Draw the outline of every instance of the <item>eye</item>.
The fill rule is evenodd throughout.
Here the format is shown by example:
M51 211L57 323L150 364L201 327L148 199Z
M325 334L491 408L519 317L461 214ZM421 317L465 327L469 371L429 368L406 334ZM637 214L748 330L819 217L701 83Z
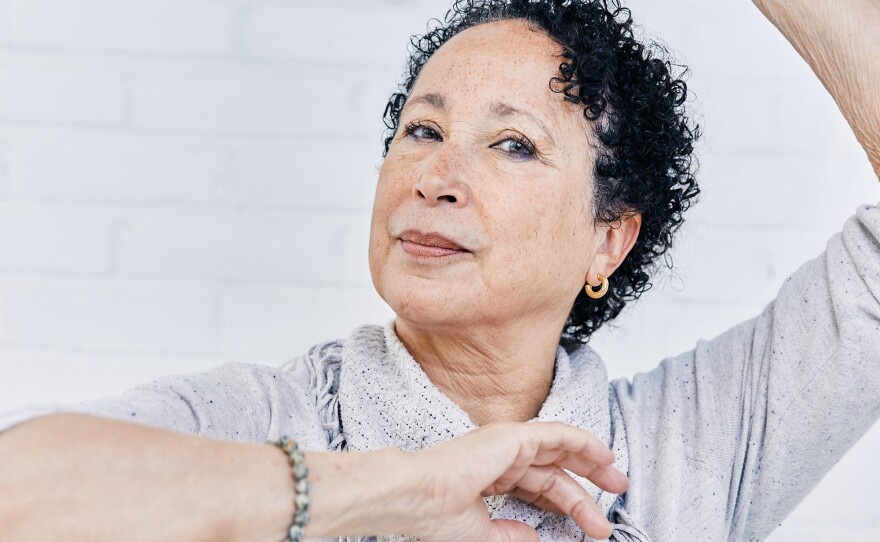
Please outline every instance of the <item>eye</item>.
M527 139L521 136L512 135L494 146L516 158L525 160L533 158L535 154L535 150L533 144Z
M441 138L437 131L427 126L415 122L406 125L405 130L405 135L413 137L417 139L423 139L425 138L439 141Z

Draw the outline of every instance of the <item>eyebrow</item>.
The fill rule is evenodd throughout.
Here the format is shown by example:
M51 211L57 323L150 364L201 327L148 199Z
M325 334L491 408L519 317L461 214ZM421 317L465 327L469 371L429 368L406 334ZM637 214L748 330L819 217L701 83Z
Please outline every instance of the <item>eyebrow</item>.
M498 118L502 118L503 119L518 116L526 117L539 126L552 143L555 145L555 141L551 134L550 130L546 126L537 116L527 111L519 109L503 102L495 102L491 108L492 113Z
M515 107L507 103L498 101L493 103L490 107L490 111L495 118L504 119L519 116L526 117L536 124L541 129L555 146L555 141L546 125L535 115L527 111ZM408 104L424 104L445 112L448 108L445 98L440 94L436 93L429 93L419 95L408 100Z
M406 102L410 104L416 104L423 103L432 107L445 111L447 107L444 97L442 95L435 93L429 93L425 94L419 95L417 97L411 98Z

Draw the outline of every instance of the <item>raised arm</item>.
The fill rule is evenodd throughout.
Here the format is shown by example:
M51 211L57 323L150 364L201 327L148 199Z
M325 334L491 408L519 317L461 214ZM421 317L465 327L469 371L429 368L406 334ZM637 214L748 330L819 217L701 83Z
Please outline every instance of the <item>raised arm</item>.
M759 314L712 339L698 341L695 349L664 360L656 370L615 383L630 446L644 452L630 455L630 473L634 484L626 496L627 512L654 525L654 533L701 540L764 540L880 417L880 205L860 205L818 257L805 263L783 283L775 299ZM880 0L753 0L802 55L832 95L867 154L876 174L880 177ZM673 488L673 497L659 503L656 495Z
M753 0L755 4L784 35L811 67L833 97L866 152L876 174L880 177L880 0Z

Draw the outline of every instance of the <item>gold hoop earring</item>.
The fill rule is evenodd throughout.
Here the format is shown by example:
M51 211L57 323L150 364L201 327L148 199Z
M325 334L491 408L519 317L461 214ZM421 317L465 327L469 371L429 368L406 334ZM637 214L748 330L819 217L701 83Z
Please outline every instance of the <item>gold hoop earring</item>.
M594 299L598 299L604 296L607 292L609 288L609 282L608 278L600 274L597 274L597 278L602 282L601 287L598 291L594 291L589 283L586 283L584 288L586 293L590 298Z

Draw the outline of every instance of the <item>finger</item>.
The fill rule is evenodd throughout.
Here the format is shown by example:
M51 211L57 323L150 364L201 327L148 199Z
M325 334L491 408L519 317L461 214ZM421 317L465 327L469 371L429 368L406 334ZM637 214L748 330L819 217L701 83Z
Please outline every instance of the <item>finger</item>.
M625 474L613 466L598 466L579 463L569 458L562 458L556 465L589 480L595 485L601 489L610 493L619 494L625 492L629 486L629 479Z
M529 422L520 427L531 432L530 436L538 441L537 445L538 453L534 464L546 464L555 463L558 457L553 454L566 453L573 454L595 464L602 466L614 464L614 454L601 440L590 432L576 427L559 422Z
M498 477L491 485L483 489L482 496L509 492L530 467L537 466L557 465L589 480L603 490L620 494L628 488L629 482L625 475L613 467L614 455L601 440L588 431L559 422L531 422L524 424L508 424L495 426L490 430L497 430L506 438L512 438L520 443L519 451L505 472Z
M554 427L562 433L571 430L575 432L568 435L572 440L567 442L585 442L583 448L572 450L566 445L565 434L560 435L561 440L554 442L543 442L532 462L535 465L544 465L555 464L563 467L578 475L588 479L602 489L617 494L624 492L628 488L629 482L625 474L613 467L614 456L610 449L599 439L590 433L581 429L555 422L546 423L552 430ZM580 441L578 440L577 432L581 432L588 437ZM550 447L558 444L558 447ZM522 474L520 470L516 474ZM526 425L537 425L534 423Z
M532 465L550 465L567 458L580 475L587 475L599 465L612 464L614 456L600 440L588 431L559 422L534 422L514 424L490 424L477 431L499 433L488 441L494 443L501 439L511 439L517 443L517 452L505 471L498 476L491 485L483 490L484 495L508 492Z
M553 464L561 467L589 480L602 489L614 493L622 493L629 487L629 480L625 474L612 465L597 465L581 454L566 453L559 456Z
M556 514L564 516L570 516L578 525L591 539L602 540L608 539L612 533L612 527L608 519L604 517L595 502L588 497L584 499L578 509L569 514L567 514L550 501L545 496L534 496L520 490L517 490L509 494L525 501L534 498L532 504Z
M570 516L588 534L593 537L610 537L610 524L586 490L566 472L558 466L531 467L519 482L511 495L556 513Z
M608 519L603 515L596 504L592 499L588 498L583 501L584 505L592 509L587 515L592 519L583 520L579 518L584 515L584 511L574 512L571 514L565 514L564 512L552 509L554 506L544 497L539 497L533 504L557 514L570 516L587 535L592 539L599 540L603 540L607 539L612 535L613 529Z
M535 529L524 523L515 520L499 519L490 521L489 542L540 542L540 537Z
M611 493L618 494L624 493L629 488L629 480L627 476L617 469L612 466L600 467L593 470L586 478L588 479L599 488Z
M531 502L539 496L545 496L565 513L574 506L576 502L589 495L585 489L576 482L571 476L558 466L533 466L527 470L521 479L517 481L515 488L534 496L535 497L527 502Z

